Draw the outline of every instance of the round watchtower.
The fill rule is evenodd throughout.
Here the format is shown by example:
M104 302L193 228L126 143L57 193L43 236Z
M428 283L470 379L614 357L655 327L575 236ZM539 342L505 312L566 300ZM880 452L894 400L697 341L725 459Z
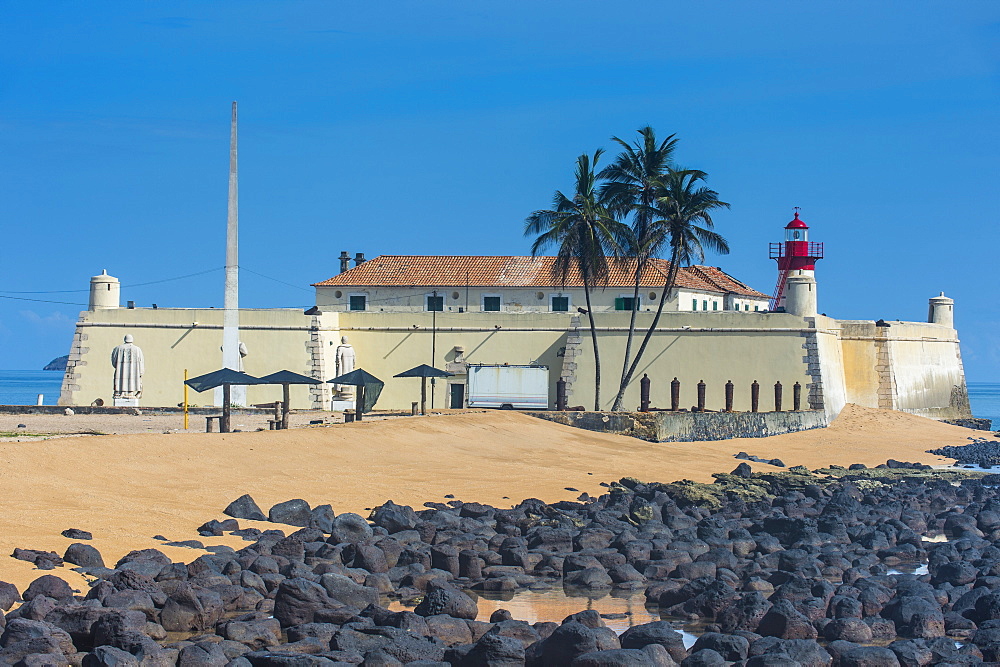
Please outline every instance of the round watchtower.
M120 283L118 279L112 276L108 275L105 269L100 275L94 276L90 279L90 287L89 310L106 309L120 308Z
M936 297L929 298L929 307L928 322L942 325L950 327L954 327L953 312L954 304L954 300L945 296L943 291Z

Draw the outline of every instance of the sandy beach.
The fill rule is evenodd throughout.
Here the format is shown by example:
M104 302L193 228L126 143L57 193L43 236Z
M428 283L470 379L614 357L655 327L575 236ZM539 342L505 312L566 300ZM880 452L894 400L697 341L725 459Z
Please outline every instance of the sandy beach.
M530 496L550 501L576 498L582 491L599 496L602 483L629 476L649 481L712 481L711 473L731 471L738 463L732 456L739 451L811 468L858 463L874 466L890 458L939 465L950 461L925 453L928 448L963 444L982 433L902 413L849 406L829 428L765 438L693 443L650 443L627 437L592 433L510 412L468 413L406 418L277 431L218 434L171 432L165 418L106 417L28 415L2 418L0 431L12 430L8 422L23 423L38 431L57 423L66 432L78 429L122 434L0 442L0 478L7 490L0 520L0 552L8 555L17 547L63 552L72 541L59 535L67 527L88 530L109 567L130 550L156 546L174 560L190 561L205 552L194 548L166 547L152 536L161 535L171 540L201 539L206 545L227 544L239 549L245 543L238 537L199 538L195 528L205 521L222 517L221 510L239 495L250 493L265 511L273 504L297 497L314 505L330 503L336 513L357 512L367 517L367 510L390 499L419 508L426 501L444 501L446 494L505 507ZM43 573L28 563L7 557L0 559L0 578L22 588ZM64 567L52 571L83 591L86 585L82 578ZM241 521L241 526L275 528L276 524ZM755 470L780 470L766 464L750 463Z

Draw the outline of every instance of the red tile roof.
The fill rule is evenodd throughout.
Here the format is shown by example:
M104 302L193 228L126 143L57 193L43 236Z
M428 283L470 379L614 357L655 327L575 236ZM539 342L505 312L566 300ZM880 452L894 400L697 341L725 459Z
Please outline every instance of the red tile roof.
M555 276L553 269L555 258L546 256L442 256L382 255L367 261L345 272L312 285L318 287L456 287L460 286L530 288L583 287L583 280L575 269L563 280ZM677 274L676 287L764 298L768 296L745 285L717 267L692 266L681 268ZM609 260L609 277L598 286L627 288L633 286L635 259ZM662 288L670 265L666 260L654 259L644 269L641 288Z

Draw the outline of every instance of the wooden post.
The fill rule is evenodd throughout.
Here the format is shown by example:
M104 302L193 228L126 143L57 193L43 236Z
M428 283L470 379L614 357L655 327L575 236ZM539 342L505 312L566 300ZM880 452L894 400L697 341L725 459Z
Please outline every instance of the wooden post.
M420 415L426 415L426 387L427 377L421 377L421 402L420 409L421 407Z
M559 379L556 384L556 409L559 411L565 411L567 407L566 381L563 379Z
M793 386L793 411L801 411L801 384L797 381Z
M782 411L782 405L783 389L780 381L776 381L774 388L775 411L778 412Z
M758 380L754 380L751 386L751 412L758 412L759 404L759 385L757 381Z
M678 411L679 407L680 387L680 382L676 376L671 383L671 411Z
M356 392L356 401L355 416L356 421L362 421L365 398L365 389L363 384L358 386Z
M732 412L733 408L734 394L734 383L730 379L725 386L725 412Z
M706 385L703 380L700 380L697 386L697 412L704 412L706 403Z
M227 433L231 432L231 384L223 384L223 397L222 416L220 420L220 433Z
M288 429L289 415L290 410L289 406L290 396L290 383L283 383L283 397L281 423L281 429Z

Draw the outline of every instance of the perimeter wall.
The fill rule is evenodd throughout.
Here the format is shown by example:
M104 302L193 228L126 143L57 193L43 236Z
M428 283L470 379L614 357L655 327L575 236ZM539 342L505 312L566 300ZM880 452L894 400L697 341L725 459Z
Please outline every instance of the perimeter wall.
M760 411L774 410L774 382L783 384L783 409L791 409L794 383L801 386L802 409L823 410L829 420L848 403L895 409L936 418L971 417L956 330L939 324L895 322L879 327L873 322L787 315L786 313L665 312L626 393L624 407L634 411L639 405L640 380L645 373L650 377L652 406L670 408L670 380L679 378L681 408L696 406L698 381L706 383L706 409L723 410L726 381L734 382L734 410L749 411L751 382L760 383ZM347 312L306 315L299 309L241 310L241 339L249 349L243 368L253 376L285 369L327 381L335 376L335 349L345 335L356 351L357 365L386 382L378 408L407 410L419 396L419 379L394 379L393 375L425 362L456 374L428 386L436 408L449 407L454 395L464 390L466 363L544 364L550 368L550 405L554 406L557 380L566 379L569 405L594 410L596 367L587 316L574 313L434 313ZM182 402L184 369L193 377L221 366L222 309L117 309L84 311L78 320L59 404L88 405L99 398L111 406L113 373L110 352L129 333L146 357L142 406L174 406ZM599 408L609 410L619 384L628 331L629 313L595 313L602 372ZM292 408L329 408L332 385L292 386ZM281 387L261 386L248 389L249 404L280 400ZM653 313L639 313L633 355ZM190 393L194 405L214 405L214 395Z

